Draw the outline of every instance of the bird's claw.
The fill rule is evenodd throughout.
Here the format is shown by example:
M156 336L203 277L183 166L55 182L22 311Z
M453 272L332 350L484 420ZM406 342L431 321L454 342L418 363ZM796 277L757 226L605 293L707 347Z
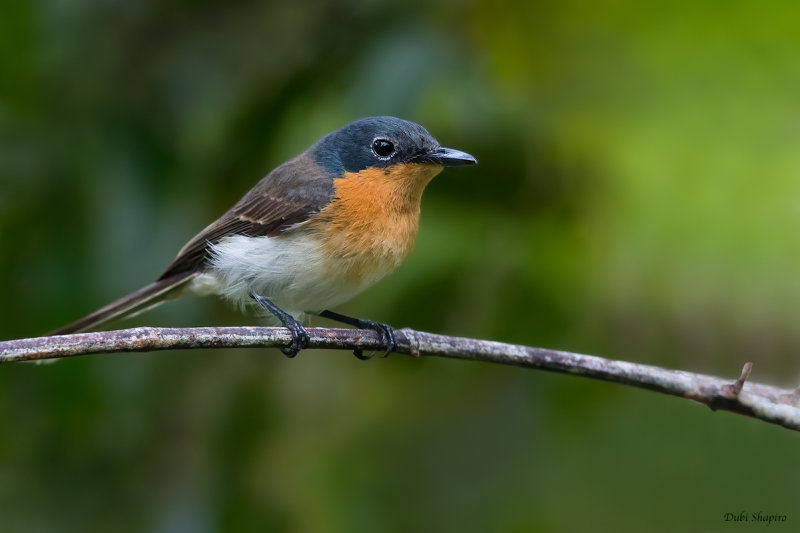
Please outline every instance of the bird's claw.
M250 295L258 304L271 313L281 322L282 326L287 328L290 332L292 336L292 340L289 345L280 349L283 354L290 358L295 357L300 350L307 348L310 342L310 336L308 332L298 320L278 307L266 297L251 292Z
M310 342L310 336L308 332L302 324L296 320L292 323L283 324L292 333L292 340L289 345L280 349L283 354L289 358L295 357L300 350L307 348Z
M386 348L383 357L387 357L396 348L397 344L395 330L387 324L368 320L360 320L359 327L363 329L370 329L379 333L381 341ZM373 351L365 355L361 349L357 348L352 351L355 357L361 360L367 360L372 358L377 351Z

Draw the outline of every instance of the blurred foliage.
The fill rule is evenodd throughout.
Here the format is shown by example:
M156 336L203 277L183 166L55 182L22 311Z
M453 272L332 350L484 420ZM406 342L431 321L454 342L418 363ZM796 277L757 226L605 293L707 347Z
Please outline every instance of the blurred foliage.
M745 360L755 361L754 379L792 386L797 382L800 308L800 210L800 79L798 3L778 0L767 8L751 2L518 1L406 2L78 2L3 2L0 24L0 339L40 335L154 279L187 239L231 205L265 172L351 119L388 113L421 122L446 146L467 150L481 160L475 169L445 172L428 187L416 251L396 273L347 305L343 312L432 331L547 346L735 377ZM796 513L797 434L642 391L517 369L399 357L362 363L343 353L305 353L290 362L275 352L241 350L81 358L48 366L10 365L0 368L0 531L632 531L728 531L723 512ZM211 298L171 303L120 326L257 323Z

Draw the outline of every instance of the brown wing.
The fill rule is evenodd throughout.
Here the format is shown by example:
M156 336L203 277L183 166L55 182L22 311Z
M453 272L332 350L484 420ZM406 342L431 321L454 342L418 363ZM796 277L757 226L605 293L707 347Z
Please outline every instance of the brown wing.
M209 243L215 244L225 237L233 235L245 235L253 237L277 235L294 225L306 221L329 203L334 196L333 178L304 154L278 167L264 178L227 212L197 235L182 248L173 262L159 278L161 280L185 271L195 270L202 266L208 255Z

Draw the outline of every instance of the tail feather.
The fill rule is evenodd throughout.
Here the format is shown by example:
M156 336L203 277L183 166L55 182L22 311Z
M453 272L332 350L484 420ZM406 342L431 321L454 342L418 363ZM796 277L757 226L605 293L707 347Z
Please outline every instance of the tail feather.
M61 335L81 332L94 329L112 320L133 316L157 305L168 299L177 297L186 284L194 277L195 273L191 271L187 271L159 280L115 301L80 319L49 333L49 335Z

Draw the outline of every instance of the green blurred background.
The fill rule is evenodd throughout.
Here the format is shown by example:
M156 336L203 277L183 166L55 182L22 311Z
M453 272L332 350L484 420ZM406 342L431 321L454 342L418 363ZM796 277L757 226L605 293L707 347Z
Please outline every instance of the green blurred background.
M736 378L744 361L755 361L753 379L792 387L797 383L800 342L800 39L798 2L547 1L397 2L95 2L2 2L0 32L0 339L40 335L156 278L185 241L230 206L266 172L333 129L362 116L387 113L420 122L444 144L478 156L478 168L446 172L428 186L416 251L397 272L339 311L430 331L551 347ZM799 436L790 431L654 393L541 372L445 360L415 360L401 356L361 363L347 353L308 351L289 361L272 349L83 357L47 366L0 366L0 531L318 531L322 532L491 531L730 531L724 512L788 513L781 530L798 530ZM213 298L173 302L118 326L256 324Z

